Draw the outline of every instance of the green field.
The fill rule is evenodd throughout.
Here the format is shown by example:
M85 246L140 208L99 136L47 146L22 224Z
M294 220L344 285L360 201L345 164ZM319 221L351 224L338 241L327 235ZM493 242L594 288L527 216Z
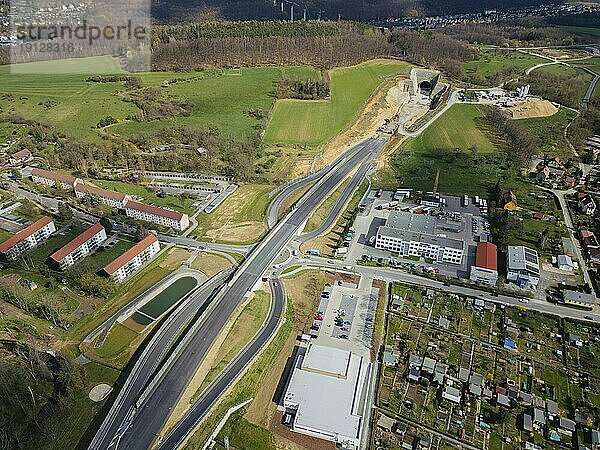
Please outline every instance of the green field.
M188 117L175 117L153 122L129 122L112 127L111 132L120 134L128 138L136 137L143 132L154 132L176 125L194 127L215 127L228 135L239 137L255 135L260 124L259 120L246 114L249 109L260 109L267 115L274 100L273 93L277 80L285 77L296 78L320 78L320 72L310 67L259 67L259 68L242 68L239 75L229 75L225 72L213 71L202 79L172 84L167 88L163 88L168 94L189 99L194 105L193 114ZM164 80L172 78L173 74L149 74L141 77L144 84L160 85Z
M477 106L467 105L453 105L442 117L437 120L417 138L406 141L394 155L391 164L394 174L384 173L378 177L392 185L383 187L391 187L404 186L426 191L432 190L437 170L440 169L439 191L448 194L462 194L467 193L485 195L498 179L504 174L506 154L496 151L497 145L493 136L483 123L483 109Z
M600 36L600 28L583 27L573 26L560 26L561 29L568 32L576 34L588 35L595 36Z
M576 113L562 107L557 113L551 116L538 118L519 119L517 123L528 130L530 134L536 138L539 144L540 153L544 153L553 156L559 156L562 158L570 158L574 156L564 137L564 130L567 125L576 115Z
M463 69L466 75L466 80L470 82L480 82L486 80L498 82L505 81L514 74L522 73L527 69L545 61L544 59L534 56L516 51L497 48L480 48L478 54L470 61L463 64Z
M335 69L330 72L331 84L331 99L315 101L297 100L281 100L277 101L265 133L264 140L267 144L280 144L317 146L326 142L349 125L376 88L386 77L396 74L408 74L410 65L404 62L389 60L374 60L351 67Z
M140 110L134 104L123 101L118 93L126 89L123 82L107 83L86 82L86 78L91 74L123 73L116 58L106 57L95 57L76 60L36 63L0 67L0 92L13 95L0 97L0 111L54 125L60 131L86 141L97 142L101 140L95 125L109 115L121 121ZM301 77L320 78L319 70L309 67L263 67L259 68L245 68L235 75L225 70L208 70L200 72L173 73L163 72L136 75L141 79L143 86L160 86L168 79L172 83L163 89L166 94L189 99L194 105L192 114L188 117L171 117L162 121L121 123L110 128L111 132L132 138L146 132L156 132L175 125L195 127L214 127L229 135L238 137L255 135L261 124L260 120L247 114L248 109L261 109L267 114L274 100L273 94L276 81L283 77ZM10 70L22 72L14 75Z

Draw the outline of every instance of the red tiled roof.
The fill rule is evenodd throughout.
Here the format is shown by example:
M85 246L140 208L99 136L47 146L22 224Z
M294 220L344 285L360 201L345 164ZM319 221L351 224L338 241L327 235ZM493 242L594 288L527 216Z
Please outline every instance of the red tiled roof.
M100 224L96 223L86 230L60 249L50 256L50 258L59 263L63 258L86 242L102 230L105 228Z
M149 235L117 258L102 269L109 275L113 275L116 271L127 263L154 243L158 241L156 235Z
M496 271L497 269L497 247L495 244L488 242L478 242L477 246L476 257L476 267L478 267Z
M54 220L46 215L40 219L31 225L17 233L7 240L0 244L0 253L6 253L9 249L13 247L23 240L30 236Z
M163 217L164 217L178 221L182 220L183 214L175 211L153 206L130 200L126 203L126 208L132 209Z
M125 194L110 190L105 189L90 185L77 184L74 189L84 192L100 197L113 199L121 202L126 198Z
M503 199L505 204L511 202L511 201L516 202L517 200L517 198L515 194L511 191L505 191L503 195Z
M32 171L32 176L37 176L58 181L64 182L73 185L77 179L75 177L54 172L38 168L34 168Z

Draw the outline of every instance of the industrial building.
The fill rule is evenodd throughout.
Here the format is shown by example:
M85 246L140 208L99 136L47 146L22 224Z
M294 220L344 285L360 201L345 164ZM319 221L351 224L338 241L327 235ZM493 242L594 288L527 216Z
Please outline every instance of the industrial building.
M95 186L84 184L77 184L75 187L75 194L79 199L87 197L96 199L106 206L119 209L123 209L130 198L128 195L114 191L100 188Z
M497 247L495 244L488 242L478 242L476 253L476 263L471 267L470 274L470 278L472 281L484 283L491 285L496 285L498 279L497 262Z
M293 431L334 442L343 448L359 448L363 421L369 418L363 417L364 399L367 384L368 362L364 358L349 351L311 344L299 348L294 367L283 400L283 407L291 419L287 422Z
M160 250L160 246L157 238L153 235L149 235L144 239L103 268L103 272L108 276L113 278L118 282L122 282L132 274L139 270L142 266L153 258Z
M78 261L94 251L107 239L105 228L99 223L93 225L70 242L49 257L62 271L73 265Z
M83 183L83 180L75 177L37 168L32 168L31 175L32 181L38 183L61 189L73 191L76 184Z
M520 287L529 287L536 288L538 284L540 276L539 257L537 251L524 246L509 246L506 259L507 273L507 281L515 283Z
M429 216L409 213L399 211L391 213L384 226L379 227L376 239L375 247L381 249L399 253L400 256L410 256L427 258L439 262L455 264L462 264L466 244L462 240L445 237L445 234L436 235L437 220Z
M35 247L50 237L50 235L56 231L55 225L51 217L45 216L26 228L22 230L7 240L0 244L0 253L7 261L13 261L29 250Z
M126 203L125 208L126 215L135 219L157 224L163 226L175 229L179 231L185 230L189 225L189 219L188 215L171 210L141 203L131 200Z

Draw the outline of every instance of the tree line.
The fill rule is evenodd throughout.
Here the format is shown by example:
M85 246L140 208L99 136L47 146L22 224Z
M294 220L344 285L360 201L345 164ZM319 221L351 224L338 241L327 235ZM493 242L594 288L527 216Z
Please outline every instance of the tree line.
M514 121L508 114L497 108L487 108L484 117L489 127L501 136L505 142L505 148L508 153L515 156L522 168L528 166L534 153L536 148L536 144L535 140L528 131Z
M327 99L330 95L330 87L328 82L324 80L318 80L304 79L304 80L284 78L279 81L276 88L276 95L278 99L290 98L295 99L310 100Z

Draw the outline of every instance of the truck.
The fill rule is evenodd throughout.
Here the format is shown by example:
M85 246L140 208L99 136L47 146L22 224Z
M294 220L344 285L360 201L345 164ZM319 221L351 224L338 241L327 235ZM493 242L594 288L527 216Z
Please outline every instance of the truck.
M348 253L348 248L344 247L340 247L335 250L336 255L344 255Z

